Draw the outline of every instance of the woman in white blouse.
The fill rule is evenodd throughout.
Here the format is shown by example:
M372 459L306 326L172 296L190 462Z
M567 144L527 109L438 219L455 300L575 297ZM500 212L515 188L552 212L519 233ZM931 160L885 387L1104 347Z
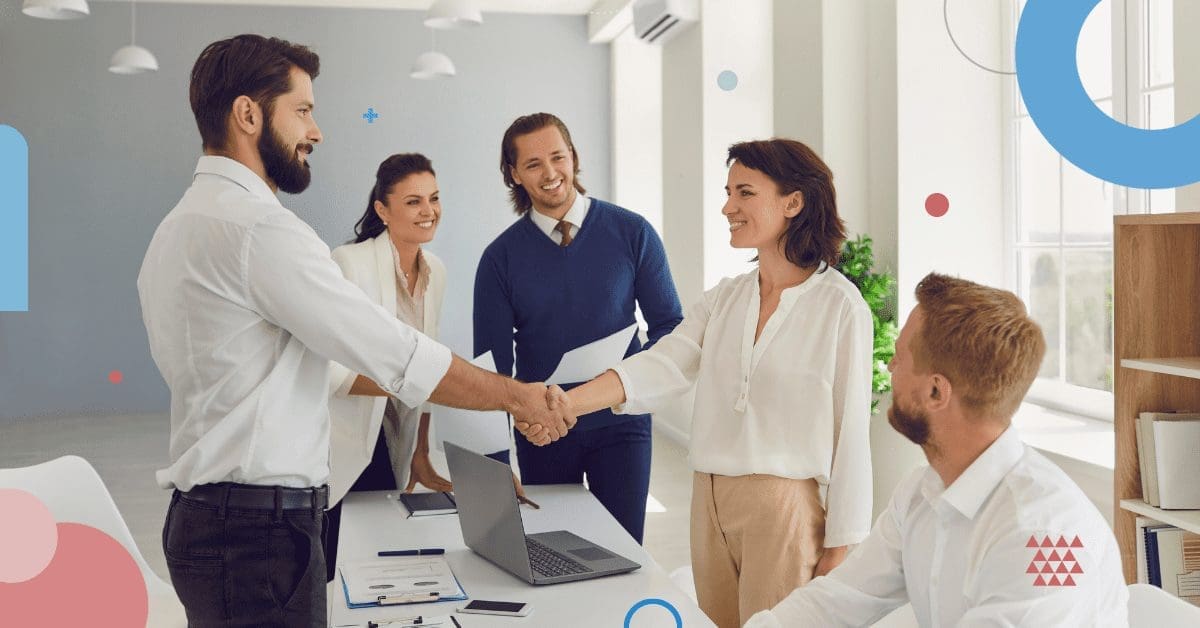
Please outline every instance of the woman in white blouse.
M695 384L690 460L694 470L691 525L693 571L700 606L719 627L739 626L757 611L771 608L795 588L831 570L870 532L872 484L868 438L872 365L872 315L856 287L835 269L845 234L829 169L810 148L791 139L739 143L729 148L728 200L722 211L729 221L732 247L758 250L756 271L722 281L693 306L682 323L654 347L628 359L591 382L567 393L580 416L618 403L617 412L654 412Z
M405 323L436 339L446 280L446 269L441 260L421 247L433 239L442 216L438 184L431 162L423 154L393 154L380 164L365 212L355 226L355 242L336 248L331 255L346 276L376 302ZM438 492L453 490L450 482L438 474L431 462L429 445L430 407L410 408L391 398L371 380L335 362L330 367L331 454L330 459L330 504L326 538L327 576L332 580L340 525L340 500L348 491L397 490L412 491L418 483ZM508 449L491 455L507 463Z

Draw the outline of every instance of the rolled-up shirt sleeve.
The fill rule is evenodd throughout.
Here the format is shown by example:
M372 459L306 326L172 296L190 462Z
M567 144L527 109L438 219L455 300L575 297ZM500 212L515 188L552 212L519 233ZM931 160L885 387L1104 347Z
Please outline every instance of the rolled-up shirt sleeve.
M247 302L267 320L291 333L313 351L377 382L381 388L410 407L418 407L425 402L449 369L452 355L447 348L400 321L380 306L370 301L361 290L343 277L328 248L311 228L293 215L275 215L254 225L241 252L243 284L247 286Z
M686 317L674 329L671 333L661 338L651 347L626 359L612 369L618 375L624 388L626 400L623 404L613 407L614 412L620 414L641 414L655 412L691 387L698 377L705 331L719 286L705 293L704 297L690 309Z

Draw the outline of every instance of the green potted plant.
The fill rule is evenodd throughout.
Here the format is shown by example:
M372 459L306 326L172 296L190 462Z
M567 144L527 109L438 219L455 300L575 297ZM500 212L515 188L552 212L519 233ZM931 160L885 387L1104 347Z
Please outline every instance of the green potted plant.
M857 238L845 242L840 261L836 268L859 289L872 314L874 331L872 388L874 395L871 408L874 415L878 410L879 396L889 391L891 386L887 365L893 357L898 333L894 307L895 278L891 274L874 272L875 263L871 237L860 234Z

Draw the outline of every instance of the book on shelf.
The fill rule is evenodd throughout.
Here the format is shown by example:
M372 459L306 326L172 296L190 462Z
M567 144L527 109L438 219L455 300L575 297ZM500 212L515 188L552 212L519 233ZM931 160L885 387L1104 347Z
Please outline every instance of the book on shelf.
M1177 527L1161 523L1145 517L1137 517L1138 538L1138 580L1156 586L1194 605L1200 606L1200 535Z
M1168 509L1200 509L1200 486L1186 479L1196 477L1200 469L1200 413L1141 412L1135 420L1135 435L1142 486L1142 499L1153 506Z

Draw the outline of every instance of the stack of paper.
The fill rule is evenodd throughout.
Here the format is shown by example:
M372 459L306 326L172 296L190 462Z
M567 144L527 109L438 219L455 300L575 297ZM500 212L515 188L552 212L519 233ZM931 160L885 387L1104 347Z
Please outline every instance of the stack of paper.
M467 599L466 594L457 580L444 556L427 556L382 557L373 560L343 565L340 569L348 607L353 608Z

